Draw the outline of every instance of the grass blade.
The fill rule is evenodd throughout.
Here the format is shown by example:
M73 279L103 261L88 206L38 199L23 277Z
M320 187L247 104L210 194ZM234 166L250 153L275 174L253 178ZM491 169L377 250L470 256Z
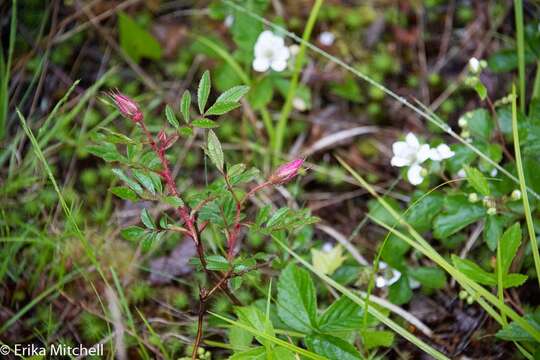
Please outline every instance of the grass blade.
M276 130L273 147L274 153L273 161L275 166L279 162L285 135L285 132L288 118L292 109L292 105L299 81L307 45L311 36L312 31L316 22L323 0L316 0L312 8L305 28L302 36L302 40L298 55L296 56L294 68L286 99L281 111Z
M522 198L525 215L530 241L536 271L537 279L540 286L540 257L532 215L529 202L522 161L520 148L519 135L517 120L517 108L515 92L515 86L512 86L512 126L516 167L518 175L520 188L522 193Z
M517 50L518 64L519 86L519 91L520 109L524 114L525 110L525 102L526 98L525 87L525 45L524 34L523 11L523 7L522 0L514 0L514 12L515 16L516 36Z

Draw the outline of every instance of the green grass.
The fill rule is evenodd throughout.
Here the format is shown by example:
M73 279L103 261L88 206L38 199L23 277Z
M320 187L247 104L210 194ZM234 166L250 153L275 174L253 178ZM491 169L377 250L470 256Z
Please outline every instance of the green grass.
M302 40L299 51L295 59L294 68L284 105L282 107L276 129L275 137L273 145L273 155L274 165L278 164L280 160L289 116L292 109L293 100L296 94L301 73L303 66L306 49L319 13L323 0L316 0L312 8L302 36Z
M0 140L2 140L5 136L7 128L8 113L9 95L9 85L12 61L16 38L17 18L17 0L12 0L12 12L10 22L10 28L9 41L7 55L7 59L5 59L3 51L0 51L0 73L3 77L0 81Z
M526 90L525 67L525 45L524 34L523 11L523 7L522 0L514 0L514 12L515 16L516 36L517 50L518 64L519 86L519 98L520 108L521 112L525 113Z
M540 286L540 256L536 236L532 214L529 202L527 189L521 155L519 135L517 120L517 110L515 86L512 86L512 124L514 147L516 165L522 197L523 207L525 215L530 241L531 250L533 255L536 272L537 280Z

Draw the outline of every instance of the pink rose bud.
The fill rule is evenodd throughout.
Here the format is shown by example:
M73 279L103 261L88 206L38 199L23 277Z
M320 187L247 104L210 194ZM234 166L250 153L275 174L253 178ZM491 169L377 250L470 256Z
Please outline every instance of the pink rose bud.
M112 99L120 112L123 116L137 123L143 120L143 115L137 103L133 100L125 95L121 94L120 92L116 91L109 94Z
M269 179L270 183L274 184L274 185L286 183L295 177L298 173L298 171L303 164L304 160L302 159L297 159L290 162L284 164L277 168L277 170L271 175Z

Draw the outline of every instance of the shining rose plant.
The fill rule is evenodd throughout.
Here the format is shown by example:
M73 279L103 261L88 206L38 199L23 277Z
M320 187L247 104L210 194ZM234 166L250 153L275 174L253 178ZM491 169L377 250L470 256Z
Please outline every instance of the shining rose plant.
M161 202L169 209L155 219L145 207L141 213L142 226L131 226L121 232L129 240L140 241L144 251L158 246L165 237L179 234L193 242L197 253L194 263L206 276L209 287L200 287L199 326L193 356L197 353L203 333L202 320L206 313L205 305L215 293L222 293L235 305L242 305L230 288L230 283L252 271L268 265L273 257L266 255L253 256L242 252L242 242L247 232L264 234L273 236L285 232L291 233L300 228L317 220L307 210L279 209L272 215L266 207L251 221L243 211L248 201L262 191L271 191L271 187L283 185L295 179L304 163L304 159L294 159L279 166L268 176L262 176L257 168L248 168L243 164L228 164L219 139L212 129L218 126L215 118L237 107L241 98L249 89L243 85L228 90L219 96L213 105L207 106L211 86L209 73L205 72L199 84L197 102L200 118L191 121L191 95L188 91L183 94L181 112L185 125L181 126L172 107L166 106L165 119L156 135L149 129L140 106L136 101L118 91L109 92L109 97L122 116L130 120L136 129L136 139L117 134L111 143L102 143L94 147L94 153L119 166L113 170L123 185L112 189L113 193L123 199L135 202L143 200ZM201 150L214 165L219 177L195 194L186 195L188 189L179 188L173 174L169 156L166 151L182 138L198 135L207 139ZM280 70L288 55L282 39L268 32L260 36L260 44L257 49L260 56L268 56L266 65ZM227 255L208 255L204 241L207 231L211 228L219 234ZM263 51L270 49L278 51L277 57ZM125 146L126 154L122 154L121 144Z

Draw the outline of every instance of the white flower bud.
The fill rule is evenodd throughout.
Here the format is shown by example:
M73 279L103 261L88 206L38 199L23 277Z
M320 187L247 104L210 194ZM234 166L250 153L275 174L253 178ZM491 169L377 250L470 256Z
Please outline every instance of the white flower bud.
M468 196L468 201L472 203L475 203L479 201L479 198L477 194L475 193L470 193Z
M520 200L522 195L521 191L516 189L513 191L512 191L511 195L511 199L514 201Z

